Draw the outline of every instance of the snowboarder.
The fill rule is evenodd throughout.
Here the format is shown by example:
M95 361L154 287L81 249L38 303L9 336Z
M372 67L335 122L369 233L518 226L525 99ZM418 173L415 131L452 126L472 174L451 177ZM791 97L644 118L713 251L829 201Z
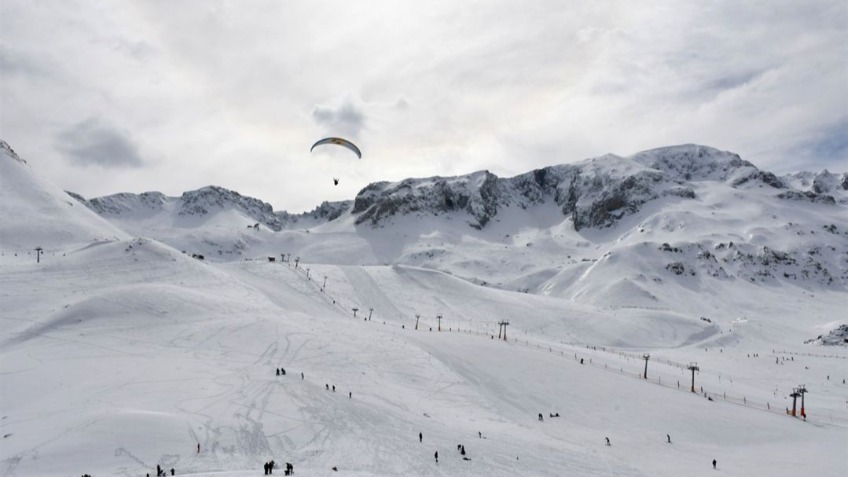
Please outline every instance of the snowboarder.
M712 464L714 469L716 469L716 467L717 461L714 459L713 458Z
M611 446L610 439L607 437L605 437L606 443L607 446Z
M419 442L422 442L423 440L423 435L420 431L419 433Z
M435 462L438 463L438 451L436 451L434 455L435 459Z
M667 434L667 443L669 443L670 445L671 441L670 436L671 435Z

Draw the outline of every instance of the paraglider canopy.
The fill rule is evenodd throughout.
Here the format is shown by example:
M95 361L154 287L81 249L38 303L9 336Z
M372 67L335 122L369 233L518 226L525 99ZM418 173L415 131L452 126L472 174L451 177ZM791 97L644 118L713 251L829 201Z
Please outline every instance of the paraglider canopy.
M361 152L357 146L351 142L345 139L336 137L328 137L318 141L311 147L310 152L311 152L318 146L326 144L332 144L342 146L352 151L361 159L362 155Z

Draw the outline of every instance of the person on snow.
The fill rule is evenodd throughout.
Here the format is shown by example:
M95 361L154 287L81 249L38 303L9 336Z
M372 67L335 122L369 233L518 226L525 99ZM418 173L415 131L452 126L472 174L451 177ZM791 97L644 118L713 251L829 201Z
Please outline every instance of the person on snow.
M286 373L285 369L281 367L280 369L281 371L281 375L286 375Z
M607 437L605 437L606 443L607 446L611 446L610 439Z
M543 421L543 417L542 413L539 413L538 415L538 419L539 421Z
M438 463L438 451L436 451L434 455L435 459L435 462Z
M716 469L716 467L717 461L714 459L713 458L712 464L714 469Z
M276 376L280 376L280 371L278 367L276 370Z
M329 385L327 384L325 384L325 390L329 390Z
M419 442L422 442L423 440L423 435L420 431L419 433Z
M466 455L466 452L464 448L464 445L461 446L460 454L464 456Z
M670 435L668 433L667 436L667 443L671 443Z

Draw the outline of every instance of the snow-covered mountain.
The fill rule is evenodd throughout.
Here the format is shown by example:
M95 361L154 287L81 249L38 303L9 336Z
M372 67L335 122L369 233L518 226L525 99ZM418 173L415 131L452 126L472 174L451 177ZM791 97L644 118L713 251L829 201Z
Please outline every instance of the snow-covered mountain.
M95 214L74 200L58 187L39 174L4 141L0 140L0 217L2 221L0 228L0 241L6 253L21 254L34 254L33 249L40 247L48 254L87 244L93 241L107 241L130 238L127 233Z
M725 475L845 475L844 440L847 427L844 342L846 209L841 189L806 190L773 178L728 154L700 164L697 148L664 149L624 159L609 156L504 180L483 172L451 179L410 180L408 190L388 184L370 186L371 205L355 213L353 202L324 204L310 215L274 213L285 227L277 232L257 219L273 220L262 202L212 187L176 199L153 193L102 200L100 217L42 178L6 146L0 155L0 326L0 472L1 476L154 475L157 466L200 477L256 476L264 461L293 462L298 475L400 476L610 475L640 477L715 474L711 462ZM787 416L800 382L809 392L804 421ZM21 252L48 238L51 253L38 262ZM789 191L827 201L780 198ZM677 157L691 157L695 165L683 169ZM283 254L292 259L284 263L264 259Z
M325 203L308 214L273 213L269 204L220 188L206 188L171 199L157 193L115 195L88 201L90 207L115 224L138 235L148 235L175 247L225 259L284 254L301 255L312 263L375 264L406 264L444 271L479 284L520 291L565 297L612 306L680 307L675 297L694 288L720 297L724 286L777 287L781 284L846 289L848 281L848 174L802 173L781 177L759 169L735 154L703 146L685 145L648 150L625 158L609 154L573 164L552 166L505 179L484 170L463 176L380 182L365 187L352 202ZM629 290L620 302L616 290ZM347 252L340 253L339 241L345 242Z

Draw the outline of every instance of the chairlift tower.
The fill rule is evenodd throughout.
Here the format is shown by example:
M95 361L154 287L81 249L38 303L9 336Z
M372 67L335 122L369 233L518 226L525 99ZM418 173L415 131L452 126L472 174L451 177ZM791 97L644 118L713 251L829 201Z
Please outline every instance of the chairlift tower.
M691 370L692 372L691 388L691 392L695 393L695 388L694 384L695 378L695 371L699 371L699 367L696 362L691 362L687 369Z
M801 404L800 415L805 418L806 418L805 407L805 402L804 395L808 392L805 386L806 385L801 384L797 389L797 391L800 395L801 399Z
M499 339L501 339L501 334L500 329L504 330L503 331L503 341L507 341L506 327L510 324L507 320L503 320L498 323L500 327L499 330Z
M442 315L441 314L437 314L438 326L438 331L441 331L440 324L442 319Z
M421 316L420 314L416 314L415 317L416 317L415 330L418 330L418 326L420 317Z
M37 253L37 263L40 263L40 255L41 255L43 251L42 247L38 246L34 249Z
M795 417L796 415L796 408L797 398L803 395L799 392L799 388L793 388L793 392L789 396L793 398L793 404L791 414L791 416Z

